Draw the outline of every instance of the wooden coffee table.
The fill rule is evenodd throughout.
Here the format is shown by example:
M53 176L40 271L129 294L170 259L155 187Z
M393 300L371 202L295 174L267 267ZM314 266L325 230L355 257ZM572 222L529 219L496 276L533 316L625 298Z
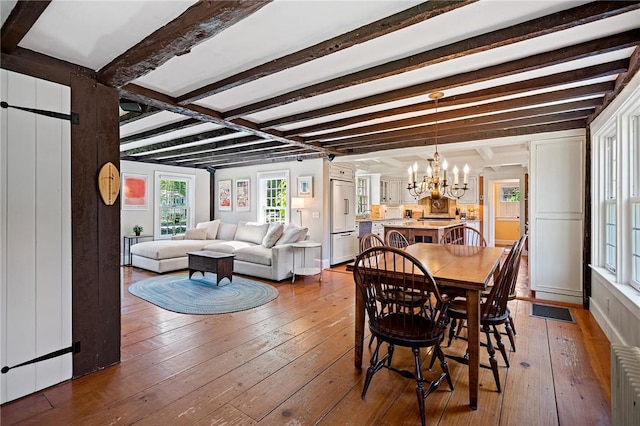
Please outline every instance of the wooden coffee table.
M222 253L204 250L206 251L187 252L188 257L189 279L191 279L193 272L200 272L204 275L205 272L217 273L217 286L224 277L228 278L232 283L233 262L235 255L226 253Z

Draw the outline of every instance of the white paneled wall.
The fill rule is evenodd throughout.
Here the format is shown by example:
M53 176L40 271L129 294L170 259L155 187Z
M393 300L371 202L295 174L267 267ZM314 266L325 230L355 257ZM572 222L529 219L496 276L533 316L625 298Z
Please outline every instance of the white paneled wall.
M2 366L12 366L70 346L72 342L71 309L71 181L70 122L12 108L1 109L0 182L0 322L1 343L0 362ZM0 70L2 100L12 105L70 114L70 88L11 72ZM73 357L69 354L10 370L7 374L0 375L0 404L71 378Z
M582 304L582 268L584 211L584 155L585 139L581 137L544 140L531 142L530 152L530 234L529 238L530 268L530 286L536 293L536 298Z

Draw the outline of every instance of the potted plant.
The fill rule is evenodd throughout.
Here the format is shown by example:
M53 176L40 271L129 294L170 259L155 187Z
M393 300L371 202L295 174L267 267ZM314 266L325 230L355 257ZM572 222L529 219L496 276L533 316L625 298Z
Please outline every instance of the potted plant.
M140 236L141 232L143 231L143 227L140 225L135 225L133 228L133 230L136 236Z

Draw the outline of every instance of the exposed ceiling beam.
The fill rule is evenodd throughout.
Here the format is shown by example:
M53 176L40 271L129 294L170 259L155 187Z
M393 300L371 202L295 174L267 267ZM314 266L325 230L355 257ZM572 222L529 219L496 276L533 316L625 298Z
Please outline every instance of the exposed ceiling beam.
M317 116L341 113L414 97L435 91L445 90L450 88L478 83L497 78L535 70L575 60L632 47L640 42L640 28L630 31L552 51L539 54L508 62L446 77L435 80L377 94L317 109L307 114Z
M223 119L219 112L195 104L185 105L178 105L173 98L158 92L139 86L133 84L129 84L119 89L121 96L166 110L170 111L203 121L218 124L240 132L245 132L265 139L278 141L283 143L296 145L326 154L343 155L343 153L329 149L313 144L305 143L299 138L286 138L281 135L281 132L260 130L257 125L246 120L238 120L231 122Z
M486 130L482 131L478 130L471 136L467 134L462 134L454 135L443 138L439 138L438 143L443 145L450 143L454 143L511 137L550 132L579 129L584 130L586 123L586 119L578 119L573 120L547 124L541 124L519 127L503 129ZM375 150L378 151L415 147L419 144L399 141L397 144L389 144L381 145ZM349 154L366 154L372 151L371 147L361 146L357 146L349 150Z
M115 87L120 87L150 72L174 57L189 53L192 48L204 41L211 38L270 3L273 0L237 0L235 1L198 1L178 17L153 33L115 59L100 70L98 74L99 80L105 84Z
M329 92L414 70L461 57L543 36L636 9L640 7L640 3L635 2L593 2L485 34L480 35L444 46L346 75L341 76L261 101L234 109L224 114L225 118L234 118L258 112Z
M399 30L463 6L476 2L478 0L465 0L463 1L428 1L390 16L321 42L309 47L273 60L190 92L177 98L178 103L184 105L249 82L302 64L348 48Z
M136 156L135 158L143 161L152 158L162 159L170 157L174 157L178 159L196 158L203 155L208 155L213 153L230 149L235 149L240 150L245 147L249 147L257 145L263 146L268 145L272 147L280 147L284 145L278 142L265 141L264 139L257 139L253 136L248 136L221 141L211 143L207 143L195 146L173 150L152 153L141 156Z
M499 117L516 117L538 115L579 109L594 108L602 103L601 97L574 102L562 103L553 106L543 107L531 107L537 105L569 99L591 93L589 90L584 90L590 86L584 86L576 88L546 93L463 108L416 117L354 128L336 132L317 135L305 139L311 141L328 140L363 134L370 134L374 137L381 132L385 132L408 127L412 129L419 129L426 124L444 120L458 119L462 117L479 116L468 120L498 121ZM438 129L448 129L462 125L458 120L438 123ZM490 114L498 112L518 108L517 110L500 114Z
M232 135L237 133L235 130L227 128L223 128L186 136L165 141L159 142L136 148L129 149L121 152L121 155L133 155L141 153L180 146L186 144Z
M622 59L603 64L511 83L444 98L439 101L439 106L446 107L467 103L478 102L503 96L512 95L536 89L543 89L570 83L574 83L586 80L616 75L627 70L628 66L628 59ZM285 136L291 136L340 127L385 117L433 109L435 104L431 101L427 101L395 108L387 109L307 126L284 132ZM270 128L278 125L318 118L306 112L262 123L261 128ZM607 91L612 91L614 86L612 81Z
M536 108L536 113L531 114L520 111L514 111L441 123L437 125L430 125L359 136L337 140L325 143L325 145L342 149L348 149L350 145L377 147L386 141L393 143L399 139L409 142L413 141L415 145L433 145L436 139L440 142L440 138L456 134L471 134L476 131L481 131L499 129L504 129L512 127L571 120L578 118L586 117L592 112L594 107L583 109L569 109L564 105L555 105Z
M23 38L50 4L52 0L26 1L22 0L17 2L9 14L0 31L1 48L1 52L10 54L14 52Z
M494 154L493 150L489 147L480 147L476 148L476 151L481 157L484 161L489 161L493 159Z
M288 147L284 148L279 148L268 153L262 153L254 155L240 156L236 154L232 154L228 156L216 156L201 158L196 161L184 162L178 161L175 163L182 165L197 166L203 164L209 165L218 168L231 166L235 164L243 165L247 162L283 158L290 158L291 156L303 158L303 156L316 156L316 153L309 153L303 149L298 147Z
M588 123L591 123L616 97L629 82L640 70L640 46L637 46L629 59L629 66L627 72L620 74L616 80L614 91L609 96L605 96L603 103L596 110L592 116L588 118Z
M146 139L156 136L173 132L173 131L182 130L202 123L201 121L193 118L187 118L187 119L172 123L149 130L143 131L138 133L132 134L126 137L120 138L120 144L123 144Z
M131 123L141 119L146 118L157 113L161 111L161 109L155 107L147 106L144 112L129 112L120 116L119 119L119 124L122 125Z
M198 168L206 168L221 169L239 167L248 167L258 165L258 166L268 164L284 162L288 162L300 160L304 160L317 158L321 158L323 154L315 153L311 153L309 154L285 155L281 157L267 158L261 158L249 161L233 161L212 165L205 164L197 165Z

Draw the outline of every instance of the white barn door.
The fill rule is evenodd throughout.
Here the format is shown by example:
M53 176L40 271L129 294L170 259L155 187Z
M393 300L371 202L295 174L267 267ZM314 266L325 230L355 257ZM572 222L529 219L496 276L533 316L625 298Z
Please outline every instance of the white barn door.
M529 233L530 285L532 290L536 291L536 298L582 304L583 280L582 268L583 256L584 188L584 154L585 140L583 136L531 142L530 165L530 222Z
M32 359L72 346L71 300L71 190L70 121L16 109L12 106L44 110L70 114L70 89L64 86L0 69L1 100L9 104L9 108L1 108L0 183L0 334L1 339L0 358L1 367L12 367ZM0 403L4 403L68 379L72 377L72 353L12 369L0 375Z

